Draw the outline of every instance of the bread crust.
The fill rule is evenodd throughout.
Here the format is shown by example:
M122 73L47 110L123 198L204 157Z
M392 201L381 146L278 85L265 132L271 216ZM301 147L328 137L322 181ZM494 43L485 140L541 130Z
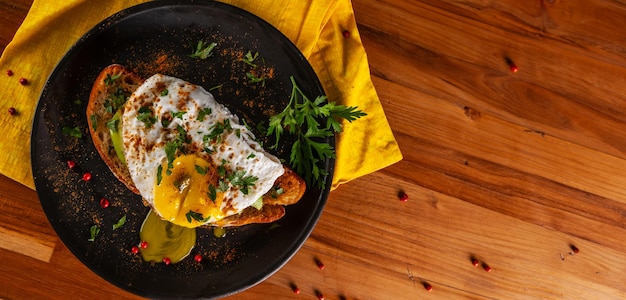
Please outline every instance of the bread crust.
M116 154L108 127L106 123L113 118L115 111L106 108L110 106L111 97L121 90L126 100L144 81L126 68L118 64L113 64L103 69L97 77L93 85L86 111L90 134L96 149L113 174L134 193L140 194L134 184L127 167ZM306 184L303 179L287 166L283 166L285 172L275 181L273 189L263 196L263 206L259 209L248 207L238 214L230 216L219 221L205 226L220 226L224 227L241 226L253 223L269 223L277 220L284 216L285 212L284 205L290 205L299 201L303 196L306 190ZM123 110L123 104L116 109Z
M134 194L139 194L138 190L135 186L128 170L126 166L117 155L114 149L109 130L106 123L112 119L116 111L111 111L107 110L107 101L111 102L112 97L115 93L122 94L126 99L142 84L143 80L122 66L117 64L113 64L103 69L94 82L90 95L86 111L90 134L95 147L103 160L116 177L130 189ZM122 104L118 109L124 109Z

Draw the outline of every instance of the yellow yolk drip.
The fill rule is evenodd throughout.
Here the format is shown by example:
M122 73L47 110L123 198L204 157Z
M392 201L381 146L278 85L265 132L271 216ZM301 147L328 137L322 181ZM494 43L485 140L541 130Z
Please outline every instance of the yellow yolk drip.
M162 219L155 213L151 210L141 227L140 232L140 240L147 243L147 248L139 248L144 261L148 261L162 262L164 258L168 258L171 263L177 263L189 255L196 242L196 229L178 226Z
M202 225L211 217L216 221L224 217L221 208L223 193L218 190L218 175L215 166L200 157L193 155L182 155L175 159L169 175L167 173L167 164L162 165L162 173L160 182L156 184L154 199L154 209L166 220L177 225L192 228Z

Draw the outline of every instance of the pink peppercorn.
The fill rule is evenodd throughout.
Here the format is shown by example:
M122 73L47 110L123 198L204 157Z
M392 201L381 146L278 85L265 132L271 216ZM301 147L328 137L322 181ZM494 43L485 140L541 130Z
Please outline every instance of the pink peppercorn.
M433 289L432 285L426 282L425 281L423 285L425 289L429 292L431 292Z
M168 257L164 257L163 259L163 263L165 263L165 265L169 265L171 262L171 261Z
M407 202L409 197L407 196L409 195L404 192L400 192L398 195L399 200L403 202Z
M82 180L86 181L90 181L92 177L91 173L87 172L83 174L82 179Z
M17 114L17 110L13 107L10 107L8 110L9 115L13 116Z
M9 76L13 76L13 74L14 74L12 70L10 70L10 69L6 71L6 74Z
M68 160L67 163L69 169L73 169L75 167L76 163L74 161L70 160Z
M135 246L134 245L131 249L131 252L134 254L138 254L139 250L139 247Z
M100 206L103 208L105 208L109 207L110 203L108 199L104 198L101 198L100 202Z
M346 38L350 37L350 32L346 30L345 29L342 33L343 37Z
M19 79L19 83L22 85L26 85L28 84L28 80L27 79L22 77L22 78Z

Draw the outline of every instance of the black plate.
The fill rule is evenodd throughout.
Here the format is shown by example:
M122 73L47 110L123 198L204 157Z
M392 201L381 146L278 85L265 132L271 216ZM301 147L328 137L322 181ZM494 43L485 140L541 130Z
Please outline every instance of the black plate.
M198 240L191 256L199 252L204 258L200 264L189 257L179 264L147 263L131 253L132 246L139 243L138 231L148 211L139 197L131 193L114 177L97 153L87 131L85 109L93 81L102 69L112 63L122 64L145 78L157 72L178 77L209 89L216 86L222 87L212 91L216 99L252 126L267 124L269 116L285 106L291 93L290 75L294 77L304 92L312 97L324 94L323 88L308 62L291 42L275 28L252 14L232 6L216 2L184 1L154 1L124 10L106 19L81 38L68 52L50 76L42 92L34 119L31 140L32 171L41 204L50 222L60 238L76 257L97 274L119 287L141 296L157 298L217 298L227 296L255 285L271 275L286 263L304 243L319 218L329 192L331 176L325 176L325 190L310 188L300 202L287 208L286 215L274 224L258 224L228 229L226 237L216 238L209 229L198 229ZM266 80L265 85L249 83L245 73L249 67L237 58L248 51L260 53L258 63L274 71L273 78ZM189 57L199 40L218 43L213 56L204 61ZM288 161L292 141L286 140L274 154ZM84 132L80 139L63 134L63 129L77 126ZM93 242L89 242L89 228L96 223L102 230ZM111 228L123 215L127 215L127 223L116 231ZM98 204L102 197L108 198L112 205L104 210ZM325 170L332 174L334 160L325 161ZM81 179L84 172L90 172L93 178L87 182ZM67 160L76 161L76 168L67 168Z

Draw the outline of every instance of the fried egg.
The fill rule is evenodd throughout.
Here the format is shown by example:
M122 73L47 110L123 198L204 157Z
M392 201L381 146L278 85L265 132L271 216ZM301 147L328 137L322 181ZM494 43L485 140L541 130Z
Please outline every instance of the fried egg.
M161 218L178 225L192 228L211 223L241 212L245 208L258 204L263 195L272 189L275 180L285 172L278 158L267 152L256 142L254 134L245 126L239 123L239 119L202 87L180 79L160 74L156 74L146 80L131 96L124 106L121 125L124 157L131 177L142 197Z

